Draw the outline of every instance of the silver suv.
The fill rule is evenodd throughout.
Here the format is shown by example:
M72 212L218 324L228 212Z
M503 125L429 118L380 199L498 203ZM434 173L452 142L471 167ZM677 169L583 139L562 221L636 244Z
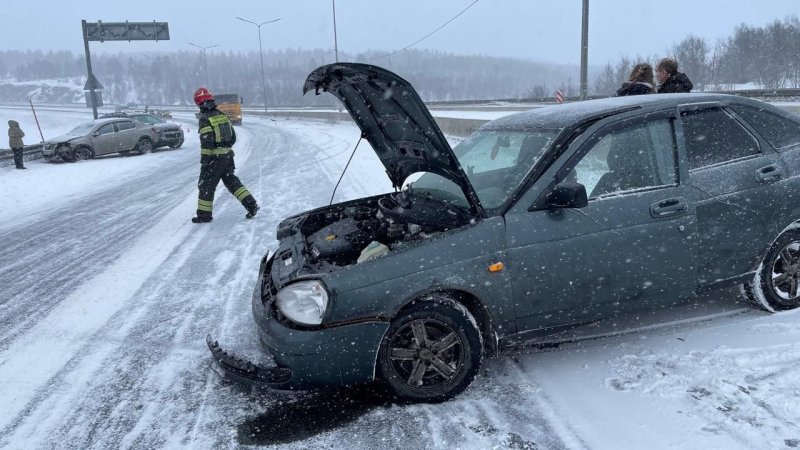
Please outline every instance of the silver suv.
M114 153L126 154L133 151L143 154L151 152L157 140L157 132L154 128L136 120L125 118L111 118L109 119L101 119L81 124L64 135L46 141L43 147L42 154L46 160L72 162Z
M117 112L101 116L101 118L131 118L139 121L154 128L157 134L157 139L154 148L158 148L168 146L173 149L181 147L184 142L184 133L180 125L173 123L167 122L161 118L151 113L127 112Z

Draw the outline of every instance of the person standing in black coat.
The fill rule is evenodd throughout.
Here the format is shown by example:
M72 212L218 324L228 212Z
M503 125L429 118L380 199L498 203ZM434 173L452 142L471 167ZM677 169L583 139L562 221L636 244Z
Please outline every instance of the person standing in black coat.
M654 73L651 65L646 63L639 63L634 66L629 76L629 81L625 82L620 89L617 89L616 96L641 95L655 93Z
M678 72L678 64L676 60L671 58L664 58L656 65L656 75L661 84L658 87L658 93L688 93L693 89L693 85L689 78L684 73Z

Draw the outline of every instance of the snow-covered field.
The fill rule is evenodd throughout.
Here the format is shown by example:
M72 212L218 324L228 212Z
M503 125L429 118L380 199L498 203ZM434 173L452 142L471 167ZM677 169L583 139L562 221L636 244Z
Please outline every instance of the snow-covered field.
M353 124L249 118L238 130L237 173L263 206L255 220L245 221L243 208L220 185L212 224L197 226L188 221L195 211L198 143L192 114L178 115L175 119L191 131L183 148L130 157L109 157L72 164L27 163L28 171L0 168L0 429L0 448L232 448L277 445L289 448L732 449L800 448L800 311L770 314L745 306L735 290L714 292L690 305L583 330L553 346L522 348L488 360L470 389L453 400L438 405L399 405L390 403L369 386L287 394L245 390L222 383L210 368L205 333L255 359L262 358L249 311L249 299L260 258L276 245L273 232L281 217L326 204L360 133ZM339 201L389 191L392 187L368 144L362 141L333 201ZM40 111L47 139L89 117L85 111ZM0 120L18 119L29 137L37 133L21 109L1 108Z

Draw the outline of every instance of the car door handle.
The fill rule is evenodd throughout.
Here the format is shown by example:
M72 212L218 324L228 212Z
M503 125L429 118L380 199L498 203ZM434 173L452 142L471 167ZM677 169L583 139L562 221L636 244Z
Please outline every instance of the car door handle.
M688 205L685 199L681 198L673 198L667 199L655 203L650 206L650 212L652 217L657 218L661 218L670 217L682 214L688 211Z
M755 174L758 182L765 183L769 183L774 182L779 180L783 178L783 173L777 165L772 164L767 166L757 169Z

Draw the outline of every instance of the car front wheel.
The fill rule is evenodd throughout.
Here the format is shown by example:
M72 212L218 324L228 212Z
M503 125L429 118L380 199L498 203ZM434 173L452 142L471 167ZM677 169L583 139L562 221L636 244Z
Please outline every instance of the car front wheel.
M787 310L797 308L800 304L800 229L792 229L782 234L769 249L764 259L760 265L753 280L745 284L745 291L752 301L766 309L781 310Z
M176 149L179 148L183 145L184 141L185 140L181 139L179 140L174 142L170 144L169 143L169 147L172 149Z
M62 161L69 163L73 163L77 161L75 152L62 152L58 153Z
M151 140L147 138L144 138L140 139L137 145L137 149L139 153L143 155L143 154L150 153L153 149L153 144Z
M74 159L79 161L81 160L85 160L93 158L93 153L90 147L82 146L75 149L74 154Z
M480 364L483 351L482 338L475 319L467 309L448 296L437 295L417 301L408 309L393 320L380 346L378 360L378 369L380 377L400 400L420 402L438 402L446 400L462 392L474 379Z

